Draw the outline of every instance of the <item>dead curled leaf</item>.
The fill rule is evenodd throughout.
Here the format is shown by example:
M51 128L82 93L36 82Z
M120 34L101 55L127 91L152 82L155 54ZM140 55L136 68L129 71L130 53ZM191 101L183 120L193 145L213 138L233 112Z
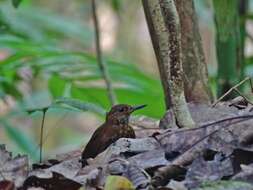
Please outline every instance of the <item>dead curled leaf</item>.
M24 190L32 187L40 187L45 189L56 190L60 189L63 190L78 190L81 186L81 184L67 178L61 174L54 172L52 172L52 176L44 178L45 177L32 176L28 177L24 182L23 187L22 187Z
M4 145L0 145L0 170L1 174L0 177L0 181L5 180L13 181L14 182L16 187L20 187L23 183L23 182L26 178L28 174L28 157L26 156L21 156L19 155L13 158L12 157L11 153L7 151Z
M186 174L185 179L186 186L189 188L195 188L200 185L203 181L216 181L222 179L223 177L227 177L232 175L233 173L232 160L229 158L224 158L221 154L217 153L214 159L210 161L206 161L203 157L199 157L195 159L189 167Z
M253 164L248 164L250 165L242 165L240 166L242 170L238 173L232 177L233 180L240 181L248 182L252 184L253 184Z

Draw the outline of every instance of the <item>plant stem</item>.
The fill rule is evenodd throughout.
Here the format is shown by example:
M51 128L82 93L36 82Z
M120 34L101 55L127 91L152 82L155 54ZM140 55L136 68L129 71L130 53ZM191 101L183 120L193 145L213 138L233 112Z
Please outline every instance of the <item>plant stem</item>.
M102 54L100 42L100 38L99 25L97 15L96 9L97 11L96 4L95 0L91 0L92 6L92 13L95 30L96 51L96 54L99 67L100 70L103 78L106 84L107 91L108 93L108 97L110 101L111 105L117 104L116 103L116 96L114 92L112 87L111 82L106 65L103 59Z
M47 109L43 109L42 111L43 111L42 121L41 125L40 138L40 164L42 161L42 154L43 140L43 133L44 127L45 117Z

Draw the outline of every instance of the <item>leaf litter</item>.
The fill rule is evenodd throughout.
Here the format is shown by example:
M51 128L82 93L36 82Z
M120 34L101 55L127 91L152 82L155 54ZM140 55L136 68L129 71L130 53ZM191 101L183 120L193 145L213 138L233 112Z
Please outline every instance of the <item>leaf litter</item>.
M133 188L141 190L150 189L206 189L213 187L220 189L227 187L231 189L253 189L253 128L252 126L253 114L251 105L242 106L241 100L237 106L236 102L228 103L219 102L214 108L203 104L188 104L192 117L199 127L192 129L179 129L171 117L171 111L170 109L160 121L161 122L142 117L138 123L138 118L134 118L132 122L138 138L134 139L121 138L110 146L95 158L87 161L90 164L82 169L79 160L82 151L78 150L61 155L57 155L54 160L48 160L30 167L27 156L17 156L13 158L4 145L0 145L0 189L29 189L33 188L52 189L68 189L73 190L82 188L89 189L99 189L108 188L113 178L121 184L115 186L124 188L124 184L131 189ZM119 176L124 177L118 179L111 176ZM168 125L172 128L165 129Z

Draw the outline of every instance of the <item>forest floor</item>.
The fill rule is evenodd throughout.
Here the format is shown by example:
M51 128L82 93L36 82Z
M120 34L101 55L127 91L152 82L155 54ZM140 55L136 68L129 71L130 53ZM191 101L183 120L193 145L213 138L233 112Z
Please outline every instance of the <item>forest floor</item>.
M177 128L170 109L160 121L155 121L148 118L132 118L131 123L134 127L137 137L136 139L132 139L122 138L113 144L95 158L88 161L89 165L82 169L80 161L81 150L78 150L57 156L53 159L49 160L30 166L27 155L18 156L13 158L10 153L6 149L4 144L0 146L0 190L21 189L31 189L37 187L44 189L66 189L70 190L85 189L103 189L107 190L128 189L203 189L242 189L249 190L253 188L253 106L245 101L237 99L229 102L220 102L214 106L199 104L188 104L192 116L198 127L190 129ZM162 129L169 125L169 129Z

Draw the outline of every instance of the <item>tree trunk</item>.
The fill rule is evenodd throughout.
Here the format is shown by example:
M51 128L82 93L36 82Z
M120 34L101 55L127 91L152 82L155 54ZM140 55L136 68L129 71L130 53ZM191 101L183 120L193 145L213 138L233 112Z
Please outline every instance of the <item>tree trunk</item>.
M194 6L193 0L175 0L175 2L179 16L180 20L182 38L181 36L182 54L182 59L184 75L184 82L185 94L187 102L194 102L209 103L212 101L212 97L210 89L208 85L208 79L207 68L204 55L197 19Z
M194 7L192 0L175 0L175 2L179 16L182 38L181 36L182 56L183 71L184 87L185 97L188 102L194 102L209 103L212 101L212 97L210 89L208 86L208 80L207 69L201 42L197 20ZM171 93L167 82L170 78L169 73L165 73L165 66L168 62L169 50L167 39L169 34L165 26L164 20L162 14L160 5L159 0L142 0L145 14L153 46L158 64L161 79L164 91L165 97L166 108L168 109L172 107L171 97Z
M160 74L160 77L164 91L166 108L168 109L172 106L169 88L167 81L169 81L170 76L168 75L170 74L165 72L165 66L168 62L168 58L169 48L167 43L168 33L166 28L164 24L163 18L159 2L159 0L142 0L144 11L146 17L146 21L148 26L155 54Z
M162 83L164 87L166 99L166 104L167 108L172 108L176 121L179 127L186 127L188 128L195 127L195 123L192 119L188 109L185 97L184 90L183 72L182 63L181 35L180 21L174 0L143 0L143 5L149 28L158 63L161 76Z

